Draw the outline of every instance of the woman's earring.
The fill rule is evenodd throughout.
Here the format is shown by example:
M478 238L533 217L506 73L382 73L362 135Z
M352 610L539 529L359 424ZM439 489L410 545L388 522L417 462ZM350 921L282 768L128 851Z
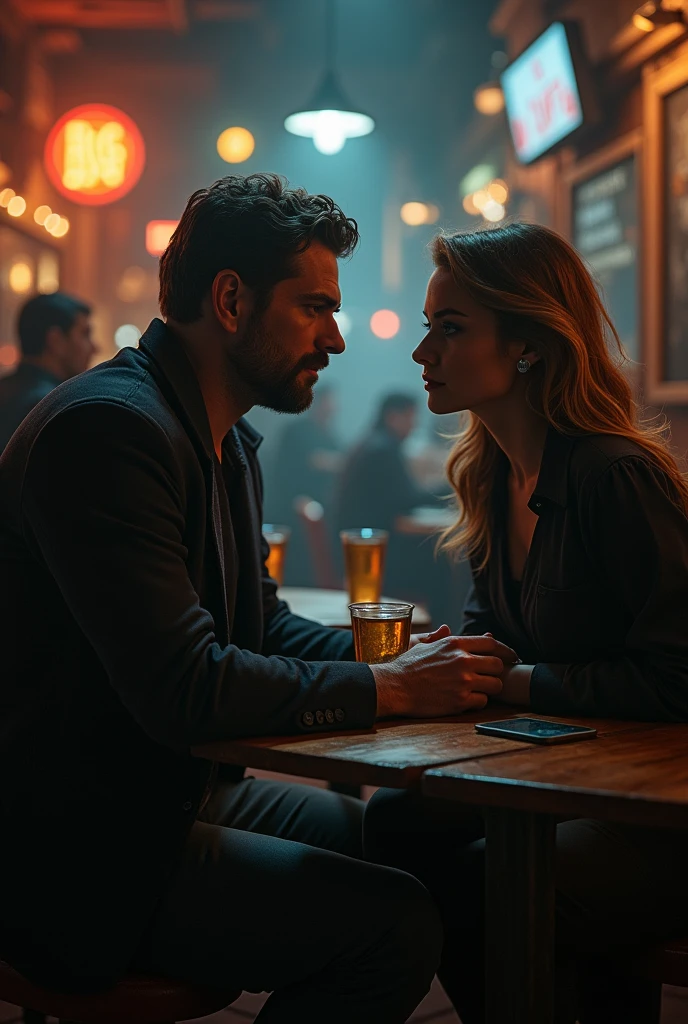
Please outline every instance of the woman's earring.
M525 358L520 358L517 364L517 368L518 372L522 373L526 373L530 369L531 365L530 361Z

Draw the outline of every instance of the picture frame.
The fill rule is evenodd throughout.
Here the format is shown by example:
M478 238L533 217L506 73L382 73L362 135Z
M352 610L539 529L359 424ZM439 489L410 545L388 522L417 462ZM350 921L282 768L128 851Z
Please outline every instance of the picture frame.
M687 49L681 48L670 62L646 68L643 78L643 107L645 130L643 170L643 231L644 239L643 282L644 304L643 328L646 398L651 404L688 404L688 68Z
M642 154L643 132L638 128L614 140L595 153L567 166L562 173L563 185L560 216L561 229L590 265L592 272L602 289L602 299L619 334L629 360L625 367L630 376L637 377L642 350L641 251L642 224L641 205Z

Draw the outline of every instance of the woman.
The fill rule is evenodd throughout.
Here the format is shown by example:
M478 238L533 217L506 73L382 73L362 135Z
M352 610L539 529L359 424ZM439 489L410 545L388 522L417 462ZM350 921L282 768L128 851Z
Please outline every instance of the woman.
M515 224L491 230L437 237L432 246L435 268L427 289L425 336L412 357L422 365L429 408L437 414L467 411L469 424L451 452L447 470L462 512L455 526L442 537L445 549L470 556L474 583L465 608L463 634L490 633L517 651L521 662L504 669L502 701L544 714L605 716L658 721L688 721L688 486L666 445L661 429L638 424L630 388L619 367L620 343L582 260L565 240L541 225ZM688 930L687 835L571 820L558 826L557 937L563 978L571 961L578 962L577 1007L570 1001L570 987L559 985L558 1021L630 1021L598 979L593 957L614 947ZM482 819L471 812L424 802L411 795L381 791L370 801L365 822L366 856L414 872L433 893L443 911L447 936L441 978L465 1024L482 1021L481 854ZM634 1012L656 995L640 986L633 996Z

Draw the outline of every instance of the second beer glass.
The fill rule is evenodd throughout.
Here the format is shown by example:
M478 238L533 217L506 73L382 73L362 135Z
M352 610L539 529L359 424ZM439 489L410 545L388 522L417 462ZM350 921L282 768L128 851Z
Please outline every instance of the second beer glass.
M383 580L385 557L388 538L387 530L367 529L345 530L340 533L343 548L346 582L350 602L376 602L380 600Z

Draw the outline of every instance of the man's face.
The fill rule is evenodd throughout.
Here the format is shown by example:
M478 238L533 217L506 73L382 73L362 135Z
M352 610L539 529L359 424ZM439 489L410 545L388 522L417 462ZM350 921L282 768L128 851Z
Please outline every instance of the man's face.
M344 352L345 344L333 315L339 308L341 300L338 282L338 265L336 256L321 243L314 242L306 251L294 259L294 276L279 282L272 291L267 308L253 311L240 338L231 350L230 359L243 381L251 387L256 396L256 404L281 412L300 413L310 406L319 372L329 364L329 355Z
M85 371L88 367L97 349L92 339L91 332L91 323L89 315L84 313L78 313L72 325L68 330L64 331L57 327L51 328L47 339L47 343L60 369L60 375L65 380Z

